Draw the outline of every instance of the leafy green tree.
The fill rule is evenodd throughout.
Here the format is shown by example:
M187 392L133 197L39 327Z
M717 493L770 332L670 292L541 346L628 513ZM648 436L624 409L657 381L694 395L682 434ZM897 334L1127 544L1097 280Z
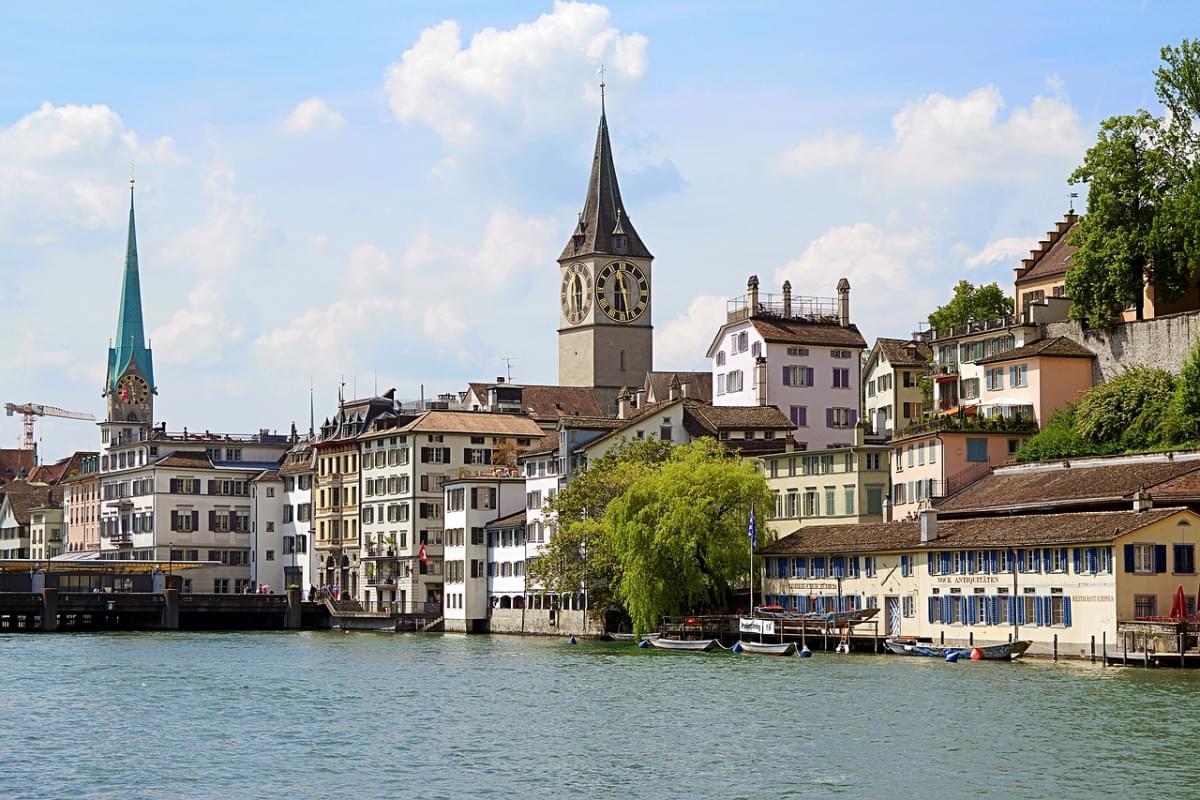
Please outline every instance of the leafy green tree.
M1045 423L1041 430L1022 444L1015 457L1018 462L1042 461L1101 454L1105 448L1083 438L1076 429L1076 404L1072 403L1060 408Z
M1162 65L1155 72L1157 96L1164 107L1169 111L1171 123L1166 132L1168 145L1171 151L1173 160L1180 164L1193 164L1200 153L1200 114L1200 40L1184 39L1178 47L1166 46L1161 49Z
M730 600L732 583L747 578L749 567L748 515L751 508L758 509L760 519L771 502L771 494L761 473L751 461L730 455L719 443L707 437L675 449L669 459L610 503L603 520L621 573L615 591L639 633L655 628L661 616L724 605ZM770 535L765 524L759 526L761 543Z
M1192 347L1184 363L1167 413L1162 423L1162 438L1167 444L1185 444L1194 442L1200 438L1200 339Z
M613 591L619 580L619 567L602 521L609 503L670 457L672 444L653 439L620 443L590 464L587 470L574 476L570 483L547 504L547 510L554 513L556 527L542 555L527 566L530 581L557 593L574 592L587 586L590 609L601 614L613 608Z
M965 280L961 280L956 284L951 300L931 313L928 318L930 326L935 330L945 331L951 328L960 327L970 322L981 321L1013 315L1013 302L996 283L976 286Z
M1119 446L1121 450L1145 449L1165 442L1158 428L1166 414L1174 392L1175 378L1170 372L1146 367L1138 367L1127 371L1091 389L1081 398L1075 411L1075 428L1082 439L1096 446Z

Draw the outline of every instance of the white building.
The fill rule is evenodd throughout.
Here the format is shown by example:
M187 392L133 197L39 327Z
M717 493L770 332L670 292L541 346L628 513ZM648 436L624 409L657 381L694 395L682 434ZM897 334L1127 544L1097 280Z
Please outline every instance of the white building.
M708 350L714 377L713 402L716 406L775 406L792 420L794 441L801 450L851 446L860 411L861 357L867 343L849 317L849 282L843 278L837 284L838 299L792 296L790 283L785 282L782 296L760 295L757 276L750 276L747 295L730 301L726 323L721 326Z
M494 475L479 474L444 481L445 533L444 560L445 593L444 614L446 631L487 632L491 604L488 573L489 553L487 525L496 520L520 512L525 506L525 480L514 475L508 477L508 468L497 468Z
M863 402L863 418L875 434L888 437L902 431L923 415L923 400L920 387L920 379L931 372L932 364L931 348L924 338L924 334L915 334L912 340L878 338L867 357L863 370L864 397Z

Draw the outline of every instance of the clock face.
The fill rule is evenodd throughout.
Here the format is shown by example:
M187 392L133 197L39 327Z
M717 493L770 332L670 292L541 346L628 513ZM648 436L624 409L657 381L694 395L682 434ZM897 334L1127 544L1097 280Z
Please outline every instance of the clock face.
M608 317L617 322L631 322L639 318L647 309L649 298L649 281L640 268L633 263L618 261L607 264L597 273L595 289L598 305Z
M146 403L149 397L149 387L143 378L135 374L130 374L122 378L117 385L117 397L121 403L132 405L140 405Z
M591 304L592 290L591 277L586 267L582 263L571 264L564 272L561 287L561 306L564 317L571 324L577 324L583 321L586 317Z

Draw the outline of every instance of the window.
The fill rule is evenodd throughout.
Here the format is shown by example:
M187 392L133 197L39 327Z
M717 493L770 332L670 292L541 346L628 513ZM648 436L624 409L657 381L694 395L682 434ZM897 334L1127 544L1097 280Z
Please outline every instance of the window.
M827 408L827 427L830 428L842 429L852 427L857 423L857 412L852 409L846 408Z
M448 512L453 511L462 511L464 508L465 492L465 488L452 488L446 494L446 509Z
M213 592L216 594L229 593L229 578L218 578L214 579Z
M726 355L723 350L716 353L716 366L720 367L725 365L726 361Z
M1027 386L1027 379L1028 365L1022 364L1009 367L1009 382L1011 387L1016 388Z
M986 388L990 391L998 391L1004 389L1004 368L988 368L985 374L986 380Z
M803 504L804 517L810 517L817 516L819 512L819 498L816 489L807 489L804 494Z
M915 598L911 595L906 595L902 597L902 613L905 618L911 618L915 616Z
M757 357L761 355L762 343L757 341L752 344L751 351L752 356Z
M866 577L875 577L876 573L876 561L874 557L866 556L863 561L864 567L864 573Z
M737 392L743 390L743 372L740 370L733 370L725 375L725 388L728 393Z
M800 365L785 365L782 369L783 384L786 386L799 387L811 387L813 384L813 369Z
M790 356L808 356L809 352L808 348L802 347L787 347L787 354Z
M966 454L968 462L988 462L988 448L986 439L972 438L966 439Z
M275 550L265 550L265 561L275 561Z
M1127 557L1131 548L1132 550L1133 560L1133 573L1152 574L1156 572L1155 565L1155 546L1152 544L1135 544L1126 546ZM1129 567L1127 563L1126 568L1128 572Z
M790 406L789 413L790 420L795 427L807 427L807 406Z
M852 357L852 351L846 350L831 350L829 355L833 358L838 359L848 359Z
M1193 574L1196 572L1195 567L1195 549L1194 545L1188 544L1176 544L1173 546L1174 554L1174 572L1177 574Z
M855 494L855 486L851 485L844 486L845 513L848 515L853 515L857 513L856 499Z
M1157 595L1135 595L1134 600L1135 617L1139 618L1152 617L1157 616Z
M876 452L874 453L867 453L865 463L866 464L865 469L869 471L878 471L882 469L881 464L881 453Z
M876 382L874 378L868 381L866 389L866 393L868 397L874 397L876 393Z
M531 491L527 493L527 509L540 509L542 506L542 494L540 490L535 491Z
M825 516L831 516L835 514L835 493L836 491L834 487L825 487Z
M850 388L850 379L849 374L850 372L848 368L833 368L833 388Z

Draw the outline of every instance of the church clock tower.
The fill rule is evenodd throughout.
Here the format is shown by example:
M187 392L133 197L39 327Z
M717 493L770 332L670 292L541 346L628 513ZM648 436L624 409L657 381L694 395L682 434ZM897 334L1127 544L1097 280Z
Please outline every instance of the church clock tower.
M560 274L559 384L565 386L594 387L603 408L615 410L617 393L623 386L641 386L653 365L651 310L651 264L653 257L634 228L622 204L603 105L602 82L602 110L586 199L576 227L559 258Z
M153 376L152 352L145 342L141 300L133 199L133 180L130 184L131 196L127 245L115 341L108 351L107 372L103 394L106 399L105 443L111 444L126 437L125 430L136 436L141 434L153 424L153 397L157 392Z

